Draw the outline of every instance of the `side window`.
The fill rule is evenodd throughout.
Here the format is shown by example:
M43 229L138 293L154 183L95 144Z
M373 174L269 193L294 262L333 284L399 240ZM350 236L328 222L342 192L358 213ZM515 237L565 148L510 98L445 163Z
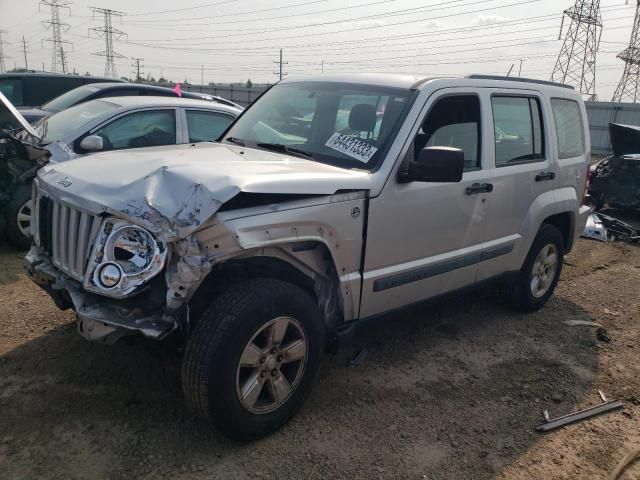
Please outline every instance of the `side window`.
M219 138L233 120L233 117L224 114L194 110L187 110L186 113L189 141L190 143L205 142L214 142Z
M480 103L477 95L461 95L459 96L450 96L439 99L428 113L414 141L414 156L417 160L420 151L425 147L440 146L459 148L464 152L465 164L465 170L473 170L481 167L480 148L480 135L481 127Z
M97 130L93 134L102 137L104 145L104 150L123 149L176 144L176 129L175 112L170 110L135 112L119 118Z
M141 93L138 90L131 88L125 88L121 89L110 89L104 90L99 93L90 99L98 99L114 97L129 96L137 96Z
M585 153L585 142L583 125L580 110L578 103L572 100L560 99L551 99L551 104L556 130L558 141L558 153L560 159L571 158L580 156Z
M505 166L513 164L533 162L544 159L544 136L541 117L541 110L537 99L530 97L492 96L492 103L494 126L496 167Z
M6 78L4 79L0 79L0 92L16 107L25 105L23 97L23 83L22 79L16 79Z

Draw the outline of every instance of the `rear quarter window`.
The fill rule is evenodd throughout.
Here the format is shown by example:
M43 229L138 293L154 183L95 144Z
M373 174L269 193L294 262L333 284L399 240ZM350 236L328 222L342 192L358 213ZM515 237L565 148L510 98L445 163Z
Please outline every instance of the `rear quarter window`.
M584 155L585 151L585 144L584 129L580 106L576 101L572 100L553 98L551 102L552 111L555 125L558 147L558 155L560 159L572 158Z
M40 106L52 99L80 86L83 84L81 77L76 78L72 77L60 77L34 76L24 78L25 92L25 105L32 106Z
M23 95L23 83L21 79L0 79L0 92L15 106L21 106L25 105Z

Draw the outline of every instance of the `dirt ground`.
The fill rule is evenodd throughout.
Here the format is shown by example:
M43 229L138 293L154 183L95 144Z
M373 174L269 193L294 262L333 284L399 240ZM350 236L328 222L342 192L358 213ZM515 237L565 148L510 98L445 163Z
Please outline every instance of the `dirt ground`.
M528 315L513 314L491 288L398 315L358 336L354 346L324 360L320 381L297 417L278 433L252 444L232 443L189 416L182 401L178 362L158 357L142 345L101 346L87 343L75 332L72 313L58 311L50 299L23 276L19 252L1 246L0 258L0 479L335 479L602 479L631 450L640 446L640 248L623 244L603 244L582 239L569 257L554 299L540 312ZM598 388L611 398L625 400L625 409L545 434L535 432L545 407L555 417L599 402ZM594 321L604 325L612 342L598 341L594 326L565 326L567 320ZM369 354L359 367L347 367L347 360L363 346ZM640 461L620 478L640 479Z

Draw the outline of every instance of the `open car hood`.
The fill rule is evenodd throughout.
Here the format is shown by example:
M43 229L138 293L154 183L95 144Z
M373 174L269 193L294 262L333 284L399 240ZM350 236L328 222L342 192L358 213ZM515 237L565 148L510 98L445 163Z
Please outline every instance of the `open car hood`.
M614 155L621 156L635 154L640 154L640 126L627 125L614 123L609 124L610 137Z
M62 201L71 203L96 212L107 212L141 225L170 238L184 238L213 216L221 206L241 192L263 194L294 195L331 195L339 191L370 190L371 174L365 171L344 169L309 160L266 151L223 144L203 143L182 145L144 148L100 153L68 161L50 164L37 174L42 187Z
M37 139L38 135L32 127L7 98L0 92L0 131L12 131L18 129L24 129L33 137Z

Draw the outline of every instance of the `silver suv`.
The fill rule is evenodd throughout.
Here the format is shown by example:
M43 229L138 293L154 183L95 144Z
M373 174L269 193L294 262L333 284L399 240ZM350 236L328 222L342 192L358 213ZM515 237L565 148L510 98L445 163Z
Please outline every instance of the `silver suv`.
M433 79L396 75L327 76L286 80L271 88L232 124L219 144L207 143L103 153L41 168L34 183L35 220L32 229L34 244L27 257L28 273L62 307L77 311L79 333L89 340L110 343L128 334L175 342L184 349L183 386L186 401L195 414L210 421L229 436L242 439L258 438L282 426L301 406L317 376L324 347L333 345L365 320L488 280L508 279L508 294L515 308L529 312L541 308L553 294L565 256L584 227L590 208L582 205L590 147L585 109L580 96L570 88L545 82L480 76Z

